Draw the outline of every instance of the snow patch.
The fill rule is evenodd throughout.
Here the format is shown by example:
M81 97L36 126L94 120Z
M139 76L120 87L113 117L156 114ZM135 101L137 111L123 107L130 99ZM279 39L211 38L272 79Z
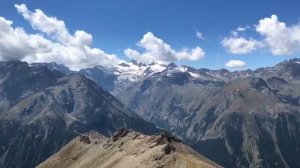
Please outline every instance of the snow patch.
M164 65L158 64L156 63L147 65L145 64L135 64L131 62L129 62L128 64L127 62L127 66L121 66L123 65L116 66L116 68L114 74L118 76L118 82L127 81L125 80L132 81L137 81L146 75L151 75L158 72L161 72L166 69L166 66ZM144 71L149 68L150 70L150 74L148 74Z
M200 78L200 75L193 72L189 72L189 73L192 77L198 79L196 78Z
M182 72L186 72L187 70L187 68L182 66L178 66L180 67L173 68Z

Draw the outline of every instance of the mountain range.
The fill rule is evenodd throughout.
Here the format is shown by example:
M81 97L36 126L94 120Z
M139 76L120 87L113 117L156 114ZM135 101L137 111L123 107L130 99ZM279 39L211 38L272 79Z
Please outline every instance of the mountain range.
M294 58L280 63L272 67L261 68L253 70L236 71L232 72L225 69L218 70L198 69L186 66L178 66L172 63L168 65L152 64L147 65L138 63L134 61L129 63L120 65L109 70L97 67L81 70L80 73L92 79L113 94L123 103L146 120L151 122L162 128L169 130L174 133L192 146L199 152L210 159L226 167L300 167L299 157L300 152L300 59Z
M166 65L156 63L144 64L133 61L120 64L110 68L99 66L83 69L78 72L72 72L67 67L53 63L42 63L30 64L16 61L0 63L0 117L1 121L0 134L1 153L0 158L0 165L10 167L19 167L23 165L31 167L36 165L57 151L70 140L80 133L95 130L108 137L119 127L127 127L148 134L153 134L162 129L170 131L177 137L207 158L225 167L300 167L299 157L300 152L300 59L292 59L280 63L272 67L232 72L225 69L218 70L198 69L186 66L178 66L173 63Z

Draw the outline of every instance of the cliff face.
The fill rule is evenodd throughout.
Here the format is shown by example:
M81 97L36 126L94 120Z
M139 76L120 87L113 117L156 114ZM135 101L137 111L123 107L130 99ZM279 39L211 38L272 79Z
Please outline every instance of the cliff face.
M235 80L227 84L216 94L210 96L197 112L195 117L191 121L186 136L198 151L213 160L227 167L237 166L238 167L299 167L300 163L297 158L299 154L300 136L300 116L299 105L287 101L275 91L261 78L248 78ZM218 153L214 152L212 149L218 150Z

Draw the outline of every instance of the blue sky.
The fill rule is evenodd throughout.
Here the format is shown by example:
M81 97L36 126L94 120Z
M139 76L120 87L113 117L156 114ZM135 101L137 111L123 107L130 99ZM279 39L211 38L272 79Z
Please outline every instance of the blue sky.
M93 36L92 47L99 48L107 53L116 55L121 59L129 59L124 53L125 49L130 48L141 53L139 56L143 56L143 47L136 45L143 37L147 32L152 32L155 37L163 40L163 42L169 44L174 50L179 51L183 48L192 49L198 46L205 52L204 57L198 60L181 59L175 62L178 64L186 64L198 68L202 67L206 68L217 69L224 68L226 63L231 60L239 60L247 63L241 68L256 68L264 66L271 66L283 60L295 57L299 57L299 50L289 48L292 52L287 52L271 53L276 49L265 46L270 44L264 44L249 52L238 54L231 52L221 43L226 38L234 37L238 38L242 37L248 40L252 39L256 42L260 42L266 40L267 35L264 36L256 31L256 27L261 19L268 18L272 15L276 15L279 21L285 23L287 27L297 27L300 21L300 1L290 0L281 1L267 0L229 0L225 1L215 0L179 0L175 1L167 0L133 0L129 1L121 0L75 1L64 0L38 1L22 1L0 0L0 16L8 20L13 21L12 27L23 27L27 34L36 33L36 30L32 29L31 24L18 12L14 5L17 4L25 4L29 10L40 9L49 17L54 16L58 19L64 21L68 31L72 34L77 30L83 30ZM245 31L239 32L239 36L234 36L230 33L239 27L250 27ZM196 38L197 31L202 33L204 39ZM299 44L297 39L289 43L294 46ZM294 32L297 36L298 31Z

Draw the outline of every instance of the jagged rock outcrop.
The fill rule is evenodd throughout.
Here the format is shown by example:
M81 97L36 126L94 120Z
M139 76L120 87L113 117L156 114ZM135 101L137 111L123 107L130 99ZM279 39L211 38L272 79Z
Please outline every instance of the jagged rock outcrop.
M126 167L137 168L143 167L144 168L190 168L205 168L222 167L205 158L190 148L179 142L173 137L170 134L164 133L154 136L149 136L130 130L122 128L115 133L113 137L109 138L101 137L94 138L89 134L83 135L91 140L90 144L81 142L80 140L82 136L74 139L54 155L38 166L38 168L56 168L60 167L69 168L122 168Z

